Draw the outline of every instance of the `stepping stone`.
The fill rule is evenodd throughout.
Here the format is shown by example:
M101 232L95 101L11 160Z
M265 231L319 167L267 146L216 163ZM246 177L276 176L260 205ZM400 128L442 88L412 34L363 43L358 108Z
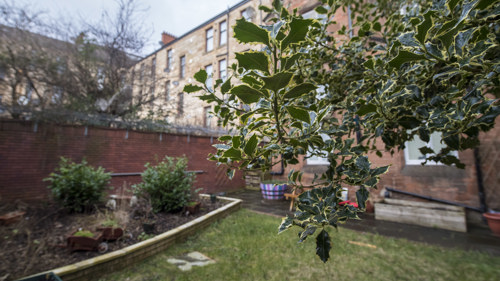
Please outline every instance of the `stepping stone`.
M183 271L187 271L191 270L193 266L205 266L209 264L213 264L216 262L215 261L196 251L184 255L172 258L167 259L167 262L176 265L179 269Z

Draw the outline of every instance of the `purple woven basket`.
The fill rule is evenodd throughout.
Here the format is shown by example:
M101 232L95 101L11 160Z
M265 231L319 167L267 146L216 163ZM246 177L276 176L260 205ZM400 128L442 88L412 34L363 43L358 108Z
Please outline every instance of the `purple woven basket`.
M287 184L276 184L270 183L268 184L260 183L260 186L262 194L264 199L271 200L280 200L284 199L284 194L287 188Z

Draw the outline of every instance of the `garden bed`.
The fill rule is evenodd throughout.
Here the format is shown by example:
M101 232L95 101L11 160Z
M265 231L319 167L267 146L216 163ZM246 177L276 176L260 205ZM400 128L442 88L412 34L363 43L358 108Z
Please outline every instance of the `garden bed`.
M102 255L92 251L80 251L72 252L66 248L66 237L78 228L95 229L104 221L112 215L125 230L124 236L116 241L108 243L109 247L108 252L119 250L143 241L139 238L143 236L142 221L131 209L121 207L118 211L112 212L104 209L90 214L71 214L50 204L36 206L18 204L9 206L2 206L1 213L22 209L27 212L19 223L0 227L0 246L2 250L0 268L0 280L12 280L45 271L93 258ZM160 234L184 224L208 213L224 205L224 202L211 203L209 199L204 199L201 212L195 215L187 215L181 212L173 214L159 213L156 218L156 234Z

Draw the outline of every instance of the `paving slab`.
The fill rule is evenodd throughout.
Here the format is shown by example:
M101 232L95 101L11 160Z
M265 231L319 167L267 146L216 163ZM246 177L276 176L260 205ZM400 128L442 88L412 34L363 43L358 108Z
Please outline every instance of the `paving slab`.
M191 252L184 255L179 256L167 259L167 262L176 265L179 269L183 271L187 271L191 270L193 266L200 266L200 267L215 263L216 262L212 259L211 259L199 252L195 251L196 252Z

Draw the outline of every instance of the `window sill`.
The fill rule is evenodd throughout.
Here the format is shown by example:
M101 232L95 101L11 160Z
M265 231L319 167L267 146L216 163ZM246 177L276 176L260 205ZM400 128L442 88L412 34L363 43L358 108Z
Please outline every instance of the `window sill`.
M452 178L450 177L457 178L461 178L465 177L465 171L457 168L453 166L449 166L441 164L426 165L424 166L420 165L416 165L406 164L401 171L402 175L413 177L435 177Z
M305 173L311 173L320 174L326 172L328 168L328 165L326 164L322 165L316 164L307 164L303 166L302 171Z

